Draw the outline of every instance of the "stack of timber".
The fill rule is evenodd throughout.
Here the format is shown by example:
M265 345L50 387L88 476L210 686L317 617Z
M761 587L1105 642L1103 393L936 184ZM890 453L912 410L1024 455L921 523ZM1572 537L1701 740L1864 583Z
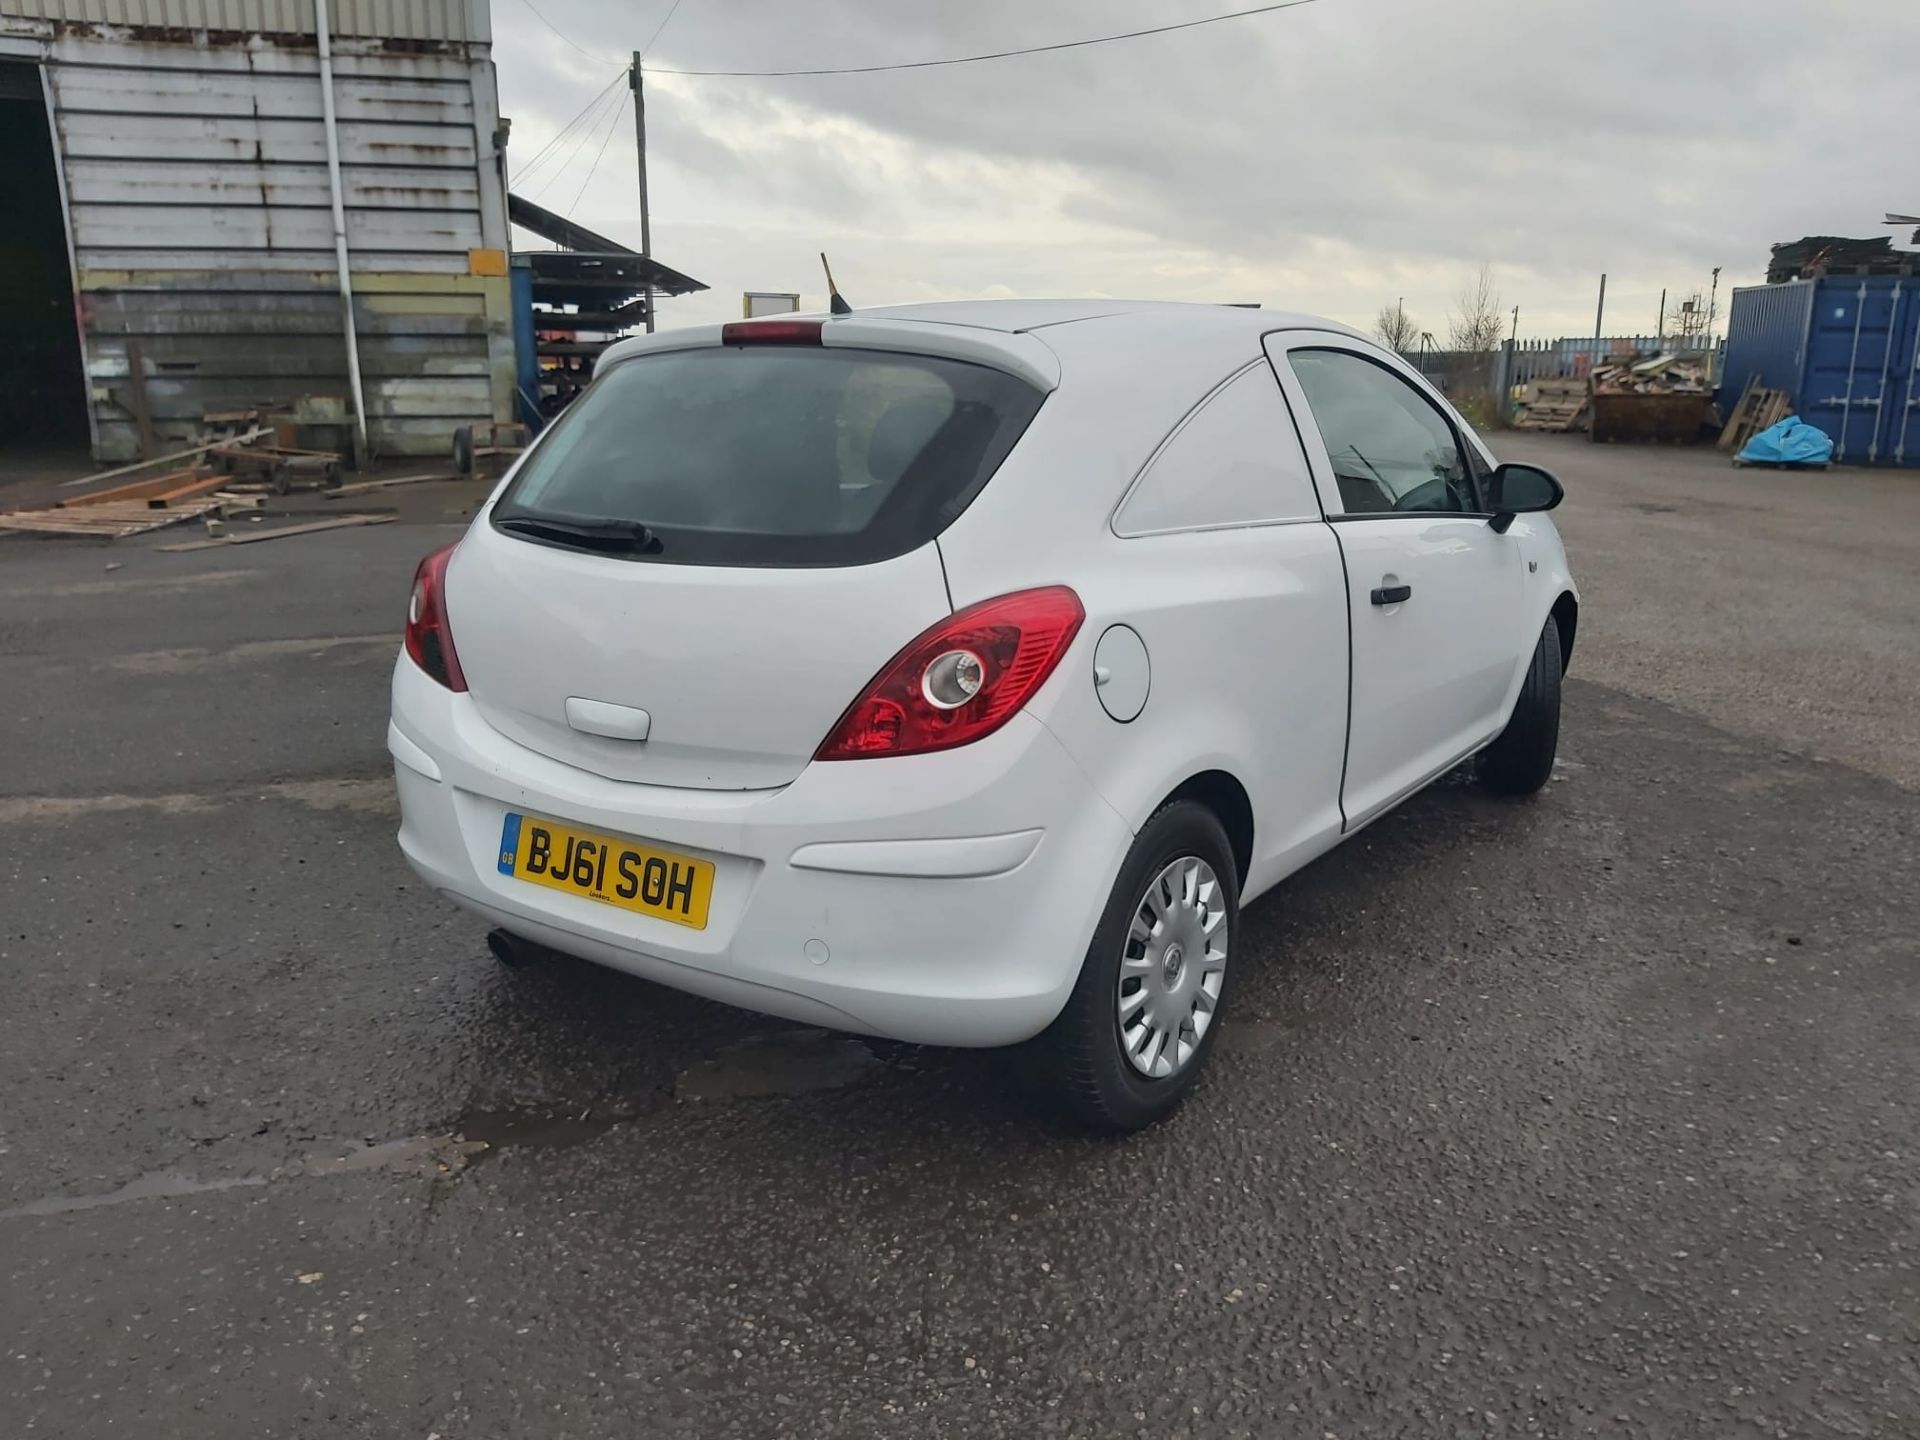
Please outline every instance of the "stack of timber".
M1711 392L1704 365L1700 361L1671 354L1659 354L1608 364L1593 371L1593 390L1597 393L1635 394L1684 394L1705 395Z
M41 507L0 512L0 532L118 539L194 519L258 506L261 493L290 489L303 476L321 476L321 483L337 483L339 457L331 452L295 451L274 444L272 427L227 425L199 446L65 482L64 489L87 487L84 492Z

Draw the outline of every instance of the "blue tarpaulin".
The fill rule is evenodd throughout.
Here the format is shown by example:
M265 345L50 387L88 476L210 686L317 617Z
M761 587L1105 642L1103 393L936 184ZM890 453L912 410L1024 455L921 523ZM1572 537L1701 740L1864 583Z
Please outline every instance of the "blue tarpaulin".
M1832 458L1835 443L1821 430L1792 416L1753 436L1738 458L1744 462L1767 464L1826 465Z

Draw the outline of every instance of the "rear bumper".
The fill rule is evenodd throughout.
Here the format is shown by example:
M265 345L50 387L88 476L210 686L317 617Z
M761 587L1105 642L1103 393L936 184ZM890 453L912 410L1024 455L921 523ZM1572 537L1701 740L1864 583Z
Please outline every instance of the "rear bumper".
M989 738L960 750L912 758L811 765L782 790L702 791L617 782L553 761L491 729L468 696L440 688L402 655L395 669L389 738L401 805L400 846L415 871L436 890L516 935L683 990L794 1020L921 1043L986 1046L1016 1043L1043 1030L1065 1003L1131 835L1046 728L1024 713ZM647 841L713 861L717 871L708 927L698 932L501 875L496 863L503 817L509 809Z

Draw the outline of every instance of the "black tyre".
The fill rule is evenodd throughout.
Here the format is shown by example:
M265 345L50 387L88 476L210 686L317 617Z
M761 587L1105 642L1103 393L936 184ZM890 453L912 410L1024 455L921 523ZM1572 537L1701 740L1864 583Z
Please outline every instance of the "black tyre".
M1032 1048L1043 1085L1074 1118L1095 1129L1121 1133L1140 1129L1172 1112L1192 1087L1219 1031L1227 999L1232 945L1239 927L1237 870L1228 837L1214 813L1198 803L1182 800L1157 811L1137 837L1124 862L1066 1008Z
M1562 669L1560 638L1557 622L1550 617L1544 626L1509 724L1499 737L1479 755L1477 776L1490 790L1518 797L1535 793L1549 780L1555 759L1561 707Z

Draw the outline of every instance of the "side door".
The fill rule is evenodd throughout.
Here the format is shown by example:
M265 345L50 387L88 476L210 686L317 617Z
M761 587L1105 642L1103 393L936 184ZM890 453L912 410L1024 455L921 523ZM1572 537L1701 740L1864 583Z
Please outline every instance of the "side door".
M1484 460L1436 397L1387 355L1349 337L1313 332L1285 332L1268 337L1269 355L1296 412L1325 515L1341 546L1348 590L1352 676L1342 804L1349 830L1366 822L1491 739L1500 730L1516 662L1515 621L1525 593L1518 540L1491 529L1480 491Z
M1144 464L1114 508L1100 563L1076 566L1074 573L1095 642L1097 706L1061 706L1041 715L1132 824L1141 824L1170 789L1204 770L1223 770L1241 782L1253 812L1253 848L1242 894L1254 895L1338 841L1342 831L1338 781L1346 742L1345 700L1349 670L1346 586L1337 541L1323 519L1306 454L1267 359L1257 354L1196 404ZM948 561L950 574L973 574L970 560L956 552ZM1140 666L1131 696L1126 656L1137 645Z

